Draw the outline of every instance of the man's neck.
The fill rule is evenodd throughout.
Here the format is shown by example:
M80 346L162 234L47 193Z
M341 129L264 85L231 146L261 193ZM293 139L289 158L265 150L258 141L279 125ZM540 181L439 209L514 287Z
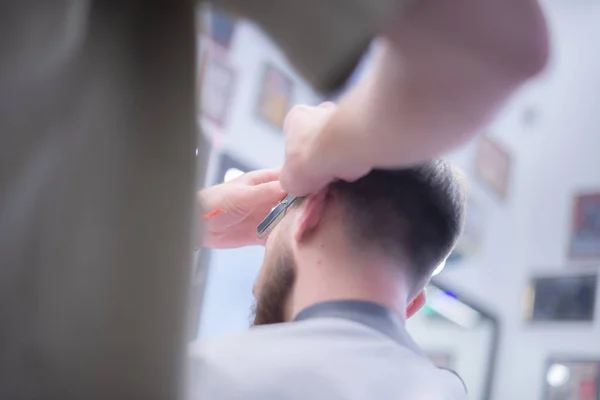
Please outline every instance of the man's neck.
M288 306L288 316L292 319L302 310L312 305L326 301L343 300L362 300L379 304L393 311L400 319L404 321L407 303L407 299L403 277L400 268L388 261L350 251L338 251L330 246L314 246L309 249L304 249L296 254L297 274L295 286Z

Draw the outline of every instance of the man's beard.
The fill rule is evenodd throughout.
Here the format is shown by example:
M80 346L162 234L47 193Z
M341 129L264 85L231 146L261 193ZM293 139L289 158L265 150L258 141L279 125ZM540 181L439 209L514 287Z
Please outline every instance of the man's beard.
M291 294L296 278L296 273L295 262L290 250L282 249L280 254L276 258L275 264L267 276L258 296L253 312L254 318L252 326L266 325L286 322L286 305Z

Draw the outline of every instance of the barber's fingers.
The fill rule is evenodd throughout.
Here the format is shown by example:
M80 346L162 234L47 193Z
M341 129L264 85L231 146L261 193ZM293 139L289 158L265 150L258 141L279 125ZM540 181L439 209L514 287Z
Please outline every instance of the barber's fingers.
M245 174L238 178L242 182L246 184L251 186L258 185L275 181L279 180L279 169L265 169L261 170L257 170L249 172Z
M322 103L317 107L320 108L328 110L334 110L338 107L337 106L335 103L328 101Z
M275 180L270 182L260 184L252 186L248 192L248 201L255 205L255 206L264 205L270 208L274 206L286 196L286 192L283 191L279 182Z
M303 197L316 193L328 185L332 180L326 175L311 174L307 172L308 168L292 166L288 163L280 175L280 184L285 191L296 196Z

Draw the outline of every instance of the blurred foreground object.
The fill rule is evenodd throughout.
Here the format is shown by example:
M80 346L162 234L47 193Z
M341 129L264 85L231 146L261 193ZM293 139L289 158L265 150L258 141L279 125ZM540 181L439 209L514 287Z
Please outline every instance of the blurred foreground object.
M185 314L192 247L192 229L196 176L204 176L206 147L197 141L195 98L195 3L188 1L56 1L48 2L3 2L0 6L0 95L0 135L0 399L176 399L180 391L185 340ZM402 1L390 0L316 1L261 1L223 0L217 4L256 21L272 36L307 79L320 91L335 90L347 77L380 25Z
M185 311L194 199L195 146L193 6L178 0L166 6L160 2L56 1L52 2L4 2L0 13L2 37L0 84L0 129L2 142L0 146L0 348L0 399L177 399L184 342Z

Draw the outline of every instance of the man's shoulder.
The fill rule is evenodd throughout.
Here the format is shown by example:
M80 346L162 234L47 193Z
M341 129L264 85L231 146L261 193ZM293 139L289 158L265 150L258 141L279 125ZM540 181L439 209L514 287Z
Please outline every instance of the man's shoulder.
M190 356L213 356L221 358L227 353L242 354L258 353L261 357L266 357L269 353L294 352L305 347L310 350L304 356L320 356L319 345L324 345L323 352L331 352L351 347L361 354L360 350L393 349L403 353L406 357L418 359L423 358L408 349L398 345L386 336L362 324L338 318L320 318L310 320L256 327L244 332L215 339L196 341L190 347Z
M286 349L297 349L307 345L313 348L320 342L327 342L335 338L337 342L354 339L361 336L365 338L371 333L354 323L336 319L324 319L316 320L277 324L255 327L243 332L229 335L214 339L200 340L191 344L189 348L189 357L207 357L219 359L227 358L228 353L236 357L244 354L251 355L257 354L261 358L268 358L269 354L285 352ZM312 351L304 355L314 354Z
M212 397L211 393L246 393L248 399L255 398L247 394L265 397L263 389L288 392L298 391L299 398L353 399L346 393L339 393L340 387L360 393L377 391L406 393L407 397L393 397L403 399L422 398L420 391L433 391L439 399L463 399L458 396L448 396L449 392L458 393L462 390L457 379L448 372L439 370L423 357L364 326L349 321L322 319L254 328L247 332L216 340L194 343L190 348L191 376L197 393L203 393L207 399ZM197 379L203 379L203 385Z
M350 359L367 359L377 354L388 357L394 352L398 358L418 358L415 354L397 345L392 341L369 328L351 321L331 318L318 319L256 327L245 332L216 339L194 342L189 349L190 362L200 362L207 368L229 371L233 374L244 373L246 369L251 368L270 375L274 373L282 374L292 371L296 373L303 369L312 369L316 365L323 367L330 365L329 370L338 372L342 366L336 364L346 362Z

